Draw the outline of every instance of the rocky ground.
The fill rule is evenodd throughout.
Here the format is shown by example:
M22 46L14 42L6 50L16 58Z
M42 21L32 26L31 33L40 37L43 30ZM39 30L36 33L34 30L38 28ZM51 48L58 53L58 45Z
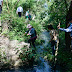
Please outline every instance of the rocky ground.
M11 66L17 66L21 65L22 61L19 57L21 52L23 55L23 52L28 50L29 48L29 44L24 42L19 42L16 40L14 40L10 41L9 38L5 37L2 35L0 35L0 67L1 69L4 65L9 63ZM22 49L23 47L23 51Z

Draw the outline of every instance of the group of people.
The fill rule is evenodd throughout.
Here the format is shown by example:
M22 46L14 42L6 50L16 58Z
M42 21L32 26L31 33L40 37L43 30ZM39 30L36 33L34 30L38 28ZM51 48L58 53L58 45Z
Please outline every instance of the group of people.
M51 44L52 50L52 54L55 55L56 47L57 46L58 46L59 41L58 34L57 30L54 29L52 25L48 25L48 28L50 32L50 41L49 41ZM37 39L37 35L36 30L30 25L32 24L28 24L27 27L29 30L26 32L24 33L28 35L30 35L30 39L28 41L30 44L30 48L31 46L31 42L34 48L36 47L35 44L35 40ZM68 32L70 33L71 39L72 41L72 18L69 19L69 23L68 26L70 26L66 29L60 28L60 25L57 26L58 29L63 31ZM27 33L28 33L29 34L27 34Z
M50 30L50 38L51 36L50 40L52 49L52 54L55 55L56 47L55 49L56 44L57 46L59 42L58 34L56 30L54 29L52 25L48 25L48 29ZM60 22L59 25L58 24L57 28L62 31L69 32L71 39L71 49L72 47L72 17L70 18L69 18L68 22L69 20L68 27L69 28L63 29L65 28L60 28Z
M53 55L55 55L55 49L56 51L55 47L57 43L58 44L59 43L58 34L56 30L54 29L52 25L48 25L48 29L50 30L50 34L51 40L50 39L52 50ZM30 46L32 41L32 45L33 45L35 49L35 43L34 43L37 37L35 29L29 24L28 23L27 28L28 28L30 29L26 32L25 33L25 34L28 33L27 35L30 35L31 38L27 41L30 43ZM72 40L72 18L70 18L69 21L70 26L66 29L60 28L60 25L57 26L58 29L66 32L71 32L70 35ZM17 9L16 13L20 16L18 17L21 17L23 12L23 9L20 5ZM29 19L30 20L31 19L31 15L29 14L29 10L27 11L26 12L25 16L27 20Z
M55 50L56 43L57 45L59 43L58 34L56 30L54 29L52 25L48 25L48 29L50 30L50 41L49 41L51 44L52 50L52 54L55 55L56 48ZM36 47L35 44L35 40L37 39L37 35L36 31L32 26L31 24L28 24L27 27L29 30L26 32L24 33L28 35L30 35L30 39L28 41L30 44L30 48L31 46L31 42L34 48ZM58 29L63 31L71 33L70 34L71 40L72 42L72 16L70 19L69 17L69 21L68 28L66 29L60 28L60 25L57 26ZM16 12L19 16L20 17L21 17L23 12L23 8L20 6L19 6L16 11ZM28 21L28 19L31 20L31 15L29 14L29 10L27 11L26 12L25 16ZM3 0L0 0L0 15L1 13L3 4ZM29 34L27 34L27 33L28 33Z
M16 11L16 12L19 16L20 18L22 16L23 12L23 8L20 6L19 6ZM29 11L30 10L26 11L25 17L28 21L28 19L31 20L31 14L30 16Z
M53 55L55 55L55 47L57 42L58 44L58 34L56 30L54 29L52 25L48 25L48 29L50 30L50 35L51 39L50 39L52 50ZM29 30L25 32L25 34L30 35L30 40L29 38L28 43L30 43L30 48L31 46L31 42L34 48L36 48L35 43L36 38L37 40L37 35L36 31L32 26L31 24L28 24L27 27Z
M3 0L0 0L0 15L1 13L3 4Z

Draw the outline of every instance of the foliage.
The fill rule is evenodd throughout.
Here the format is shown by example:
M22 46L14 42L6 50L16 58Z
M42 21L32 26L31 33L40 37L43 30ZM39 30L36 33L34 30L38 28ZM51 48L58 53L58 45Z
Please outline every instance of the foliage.
M25 51L25 47L23 48L22 49L23 53L20 53L19 58L22 60L23 64L23 65L27 66L31 66L29 65L33 66L32 65L35 60L36 63L39 57L40 56L32 51L36 50L32 48L27 49L27 51Z
M24 35L25 31L27 31L27 28L26 27L29 22L36 30L37 31L37 35L40 35L41 31L45 28L47 31L47 28L48 30L47 25L52 24L55 29L57 29L57 26L60 21L61 23L61 27L64 27L65 28L66 17L67 11L70 5L70 1L68 0L66 0L67 2L67 3L66 5L65 0L19 0L21 1L17 2L17 0L7 0L8 2L8 6L7 8L7 4L6 0L4 0L4 4L2 13L1 17L2 15L1 20L2 18L2 25L6 20L8 23L9 32L7 31L6 31L1 34L7 34L11 40L14 39L21 41L27 41L29 37L30 36ZM61 64L65 63L66 66L71 69L71 66L70 68L71 64L70 65L71 61L70 59L70 62L67 60L69 60L68 58L72 55L69 55L69 53L64 51L63 50L65 47L65 33L61 31L59 33L60 44L59 42L59 53L57 57L58 57L58 61L60 65ZM32 16L32 18L34 14L35 16L35 20L32 20L27 23L25 17L25 13L29 8L30 12L30 13ZM16 13L16 10L19 5L21 5L23 7L24 11L23 15L20 19ZM45 52L45 56L49 57L47 58L51 60L52 60L51 52L51 48L47 48L49 49L48 52ZM41 40L38 38L36 42L36 44L41 44ZM29 53L30 53L29 56L29 58L32 58L33 55L31 51L26 52ZM25 60L25 57L23 57L22 61L23 60ZM26 56L25 53L23 56ZM67 57L66 55L68 53ZM67 4L67 9L66 7ZM8 8L9 6L9 10ZM67 62L67 66L66 64Z
M24 8L24 12L26 12L27 9L28 11L28 7L30 10L34 4L34 0L26 0L28 1L24 0L23 2L23 0L18 2L18 3L15 7L13 11L12 10L17 1L13 1L15 0L11 1L9 0L8 2L9 10L9 14L6 6L6 4L7 4L5 0L4 3L2 16L1 19L2 17L2 21L10 20L8 22L9 27L8 25L9 29L9 31L8 35L10 38L11 39L15 39L21 41L25 41L30 37L24 36L25 31L29 30L26 28L27 24L25 17L23 15L20 19L16 13L16 10L19 5L20 5ZM31 21L29 22L36 30L38 35L40 33L43 27L41 27L43 26L39 24L40 21L35 22L37 21ZM33 10L29 11L31 12ZM24 5L23 3L24 1ZM27 3L27 7L26 5ZM12 3L12 4L11 5L11 3ZM26 13L24 13L24 14L25 14Z

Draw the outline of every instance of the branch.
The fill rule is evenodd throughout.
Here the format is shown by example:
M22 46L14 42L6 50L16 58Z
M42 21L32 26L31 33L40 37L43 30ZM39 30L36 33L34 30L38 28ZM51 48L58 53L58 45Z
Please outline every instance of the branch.
M12 10L13 11L15 7L18 3L20 0L18 0Z
M67 1L65 0L66 12L68 11L67 5Z
M7 3L8 13L10 13L9 10L8 1L6 0Z

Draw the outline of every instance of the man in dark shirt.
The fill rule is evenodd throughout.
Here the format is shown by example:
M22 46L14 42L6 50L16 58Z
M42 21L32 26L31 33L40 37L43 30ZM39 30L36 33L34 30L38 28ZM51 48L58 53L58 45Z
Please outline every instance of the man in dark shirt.
M29 24L28 23L27 28L30 29L26 32L25 33L25 34L28 33L27 35L30 35L30 40L29 38L28 43L30 43L30 47L32 42L32 44L35 49L35 41L37 37L36 32L36 30Z

